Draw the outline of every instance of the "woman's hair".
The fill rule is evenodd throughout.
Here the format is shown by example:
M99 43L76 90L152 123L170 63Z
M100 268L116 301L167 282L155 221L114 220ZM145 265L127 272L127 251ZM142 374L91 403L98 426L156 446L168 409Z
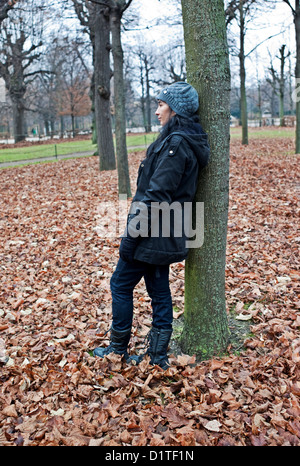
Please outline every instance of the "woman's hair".
M187 128L191 128L195 123L199 123L199 118L197 114L195 114L191 117L187 118L188 117L183 117L177 114L175 114L162 128L160 134L156 140L150 145L147 151L147 156L154 150L157 145L171 133L177 131L183 131Z

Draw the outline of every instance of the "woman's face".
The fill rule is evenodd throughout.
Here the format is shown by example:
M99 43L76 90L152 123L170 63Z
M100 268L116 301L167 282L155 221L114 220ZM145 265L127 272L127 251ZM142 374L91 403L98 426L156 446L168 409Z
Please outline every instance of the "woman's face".
M166 102L159 100L158 102L158 106L156 111L155 114L160 122L161 125L163 126L168 123L169 120L176 114L169 106Z

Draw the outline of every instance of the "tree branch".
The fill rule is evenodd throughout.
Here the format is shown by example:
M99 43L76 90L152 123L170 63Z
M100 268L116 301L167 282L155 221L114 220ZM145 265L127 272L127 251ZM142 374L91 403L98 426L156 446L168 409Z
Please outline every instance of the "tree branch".
M282 31L280 32L270 36L266 39L265 39L259 43L249 52L245 55L245 59L247 57L257 48L263 43L272 38L282 34Z
M1 22L8 17L8 12L13 8L15 3L16 3L16 0L10 0L12 1L4 0L0 0L0 24L1 26Z
M24 74L24 78L28 78L27 77L36 75L41 74L54 74L55 76L56 72L48 70L38 70L36 71L35 71Z
M121 8L121 13L123 14L128 8L132 2L132 0L128 0L127 3L126 2L123 8Z
M234 1L236 0L232 0L228 5L225 11L226 25L227 27L231 21L235 18L236 18L236 11L238 8L238 4Z
M285 2L291 9L294 16L296 13L296 11L292 6L289 0L283 0L283 2Z

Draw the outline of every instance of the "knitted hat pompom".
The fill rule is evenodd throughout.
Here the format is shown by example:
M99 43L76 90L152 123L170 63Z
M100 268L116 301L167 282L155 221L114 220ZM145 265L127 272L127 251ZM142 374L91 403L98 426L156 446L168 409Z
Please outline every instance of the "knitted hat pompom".
M186 117L190 117L194 115L197 111L199 107L199 99L198 94L194 87L189 84L185 82L179 81L181 82L176 82L168 86L161 91L157 98L159 100L166 102L175 113L181 116Z

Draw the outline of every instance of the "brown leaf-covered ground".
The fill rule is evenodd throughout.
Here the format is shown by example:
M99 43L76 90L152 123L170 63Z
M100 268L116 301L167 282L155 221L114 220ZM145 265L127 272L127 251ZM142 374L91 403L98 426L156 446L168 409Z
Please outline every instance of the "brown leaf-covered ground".
M300 358L299 315L299 187L298 156L293 155L293 141L285 138L273 140L253 140L246 148L234 140L231 151L230 201L226 279L227 308L231 321L250 323L250 331L238 352L233 344L225 357L197 363L193 357L174 353L170 359L172 365L166 372L150 365L147 358L138 366L128 366L116 355L102 361L91 356L89 351L110 337L103 334L110 328L110 301L109 280L118 259L118 239L101 237L98 228L103 202L117 202L117 171L99 173L97 157L8 169L0 171L0 245L0 445L49 446L66 445L175 446L212 445L295 446L300 444L299 367ZM131 345L142 350L143 340L151 325L150 302L141 281L135 292L135 317ZM171 281L176 319L183 313L184 264L172 265ZM145 153L129 154L133 192L138 164Z

